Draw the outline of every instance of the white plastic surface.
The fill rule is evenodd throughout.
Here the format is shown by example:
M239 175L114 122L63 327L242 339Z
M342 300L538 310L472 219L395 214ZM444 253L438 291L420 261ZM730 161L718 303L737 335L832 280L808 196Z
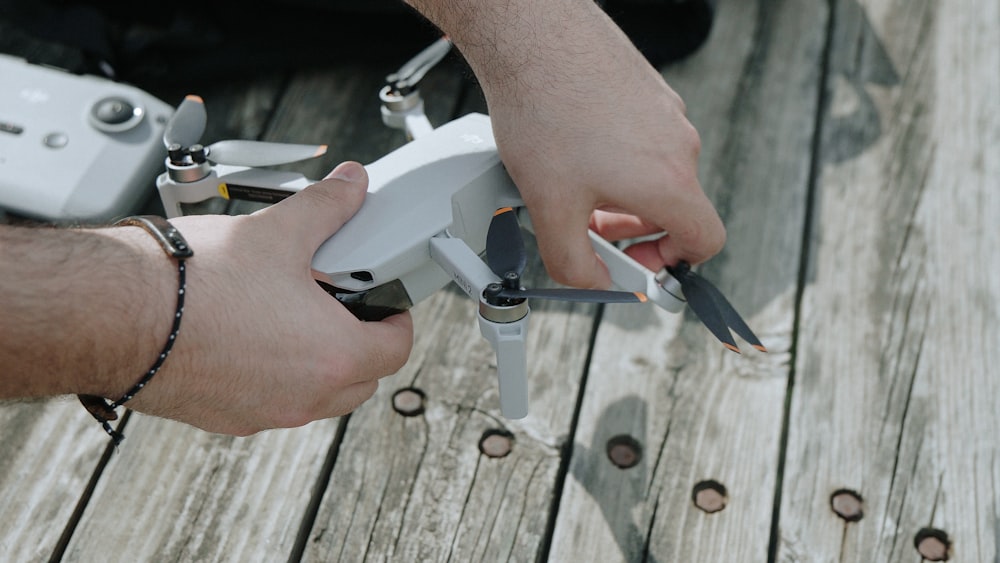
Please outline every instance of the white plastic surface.
M0 207L24 215L55 221L103 222L132 212L150 193L166 152L161 139L166 120L174 113L172 107L139 89L93 76L82 76L28 63L22 59L0 54L0 122L8 126L0 129ZM126 131L101 131L91 123L90 112L95 103L107 97L121 97L141 111L141 117Z

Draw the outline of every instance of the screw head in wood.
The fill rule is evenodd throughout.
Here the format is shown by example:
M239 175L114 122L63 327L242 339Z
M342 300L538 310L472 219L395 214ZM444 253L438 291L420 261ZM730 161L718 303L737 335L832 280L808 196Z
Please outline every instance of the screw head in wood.
M840 489L831 494L831 507L834 512L843 519L848 522L855 522L860 521L863 517L863 499L857 492L847 489Z
M514 438L513 434L504 430L498 429L486 430L480 440L479 445L480 452L491 458L501 458L507 456L512 450Z
M947 533L942 530L933 528L923 528L916 533L914 540L914 544L919 554L925 559L929 561L948 561L951 548L951 543Z
M410 417L417 416L423 413L425 409L425 402L426 396L420 389L409 387L398 390L393 396L392 401L394 410L402 416Z
M614 465L622 469L627 469L635 466L641 461L642 455L642 448L639 442L631 436L627 435L618 435L609 439L606 446L606 452L609 459Z
M696 507L709 514L721 511L726 507L728 500L728 494L725 486L714 480L707 480L697 483L694 487L692 493L692 499Z

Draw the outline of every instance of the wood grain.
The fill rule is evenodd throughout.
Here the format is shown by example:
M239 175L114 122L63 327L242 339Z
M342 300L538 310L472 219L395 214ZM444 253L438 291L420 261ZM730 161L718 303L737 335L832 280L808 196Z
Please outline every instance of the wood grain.
M41 402L7 403L0 405L0 527L0 561L45 561L54 552L86 489L107 445L107 436L75 398Z
M701 180L727 225L729 241L723 253L701 268L705 276L718 283L772 352L766 355L749 350L742 357L725 350L691 315L673 315L651 308L608 307L599 329L551 550L553 560L630 561L756 561L767 559L793 332L794 308L808 189L811 153L827 17L825 2L720 3L712 36L701 52L664 74L686 102L703 140ZM630 436L643 448L638 466L623 470L609 462L607 447L615 436ZM726 488L725 509L709 514L693 505L693 489L703 481L716 481Z
M940 529L950 536L955 561L997 561L1000 524L1000 454L995 440L1000 428L1000 388L998 384L998 332L1000 215L997 98L1000 63L996 2L899 2L877 0L839 3L831 62L809 276L804 295L780 525L782 561L916 561L915 537L924 526ZM829 510L829 495L840 487L855 490L864 500L864 519L847 525Z

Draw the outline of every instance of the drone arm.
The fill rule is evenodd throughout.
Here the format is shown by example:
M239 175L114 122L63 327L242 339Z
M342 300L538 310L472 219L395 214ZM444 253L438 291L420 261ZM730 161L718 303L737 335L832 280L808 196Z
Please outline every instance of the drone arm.
M644 293L649 299L665 310L676 313L680 311L684 303L681 297L682 292L678 281L668 274L663 277L662 284L658 279L656 274L630 257L615 246L593 231L589 231L592 246L607 266L613 281L619 287L628 291Z
M463 240L444 236L437 236L430 239L430 251L431 257L469 297L478 302L481 298L486 286L499 281L497 277L488 267L469 247Z
M200 202L220 195L217 190L219 183L218 176L214 172L198 180L191 182L176 182L169 173L163 173L156 179L156 184L164 209L167 218L175 218L183 215L182 204Z
M181 204L190 204L202 202L213 197L273 204L301 190L315 182L296 172L251 168L241 166L217 165L211 168L206 175L196 179L183 177L183 171L172 170L168 162L168 172L160 175L157 179L157 187L168 218L178 217L184 214Z
M382 103L381 112L383 122L386 126L404 131L409 140L416 139L431 132L433 128L425 113L423 101L418 89L403 95L386 86L379 94Z

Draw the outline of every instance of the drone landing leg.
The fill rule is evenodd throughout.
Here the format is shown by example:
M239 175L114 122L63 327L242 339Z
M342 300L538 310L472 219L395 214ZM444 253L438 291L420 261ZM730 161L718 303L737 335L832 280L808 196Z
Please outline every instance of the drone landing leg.
M489 285L498 283L499 279L468 246L462 239L441 236L430 239L431 257L455 282L468 295L479 302L479 324L482 335L491 344L496 354L502 416L511 419L518 419L527 416L528 409L527 360L525 339L530 311L526 300L521 299L507 305L493 304L487 302L484 291Z
M489 341L496 353L501 412L504 417L510 419L524 418L528 413L527 359L525 337L528 325L529 312L525 305L525 314L521 319L507 323L491 321L483 317L482 311L479 316L480 329L485 339Z

